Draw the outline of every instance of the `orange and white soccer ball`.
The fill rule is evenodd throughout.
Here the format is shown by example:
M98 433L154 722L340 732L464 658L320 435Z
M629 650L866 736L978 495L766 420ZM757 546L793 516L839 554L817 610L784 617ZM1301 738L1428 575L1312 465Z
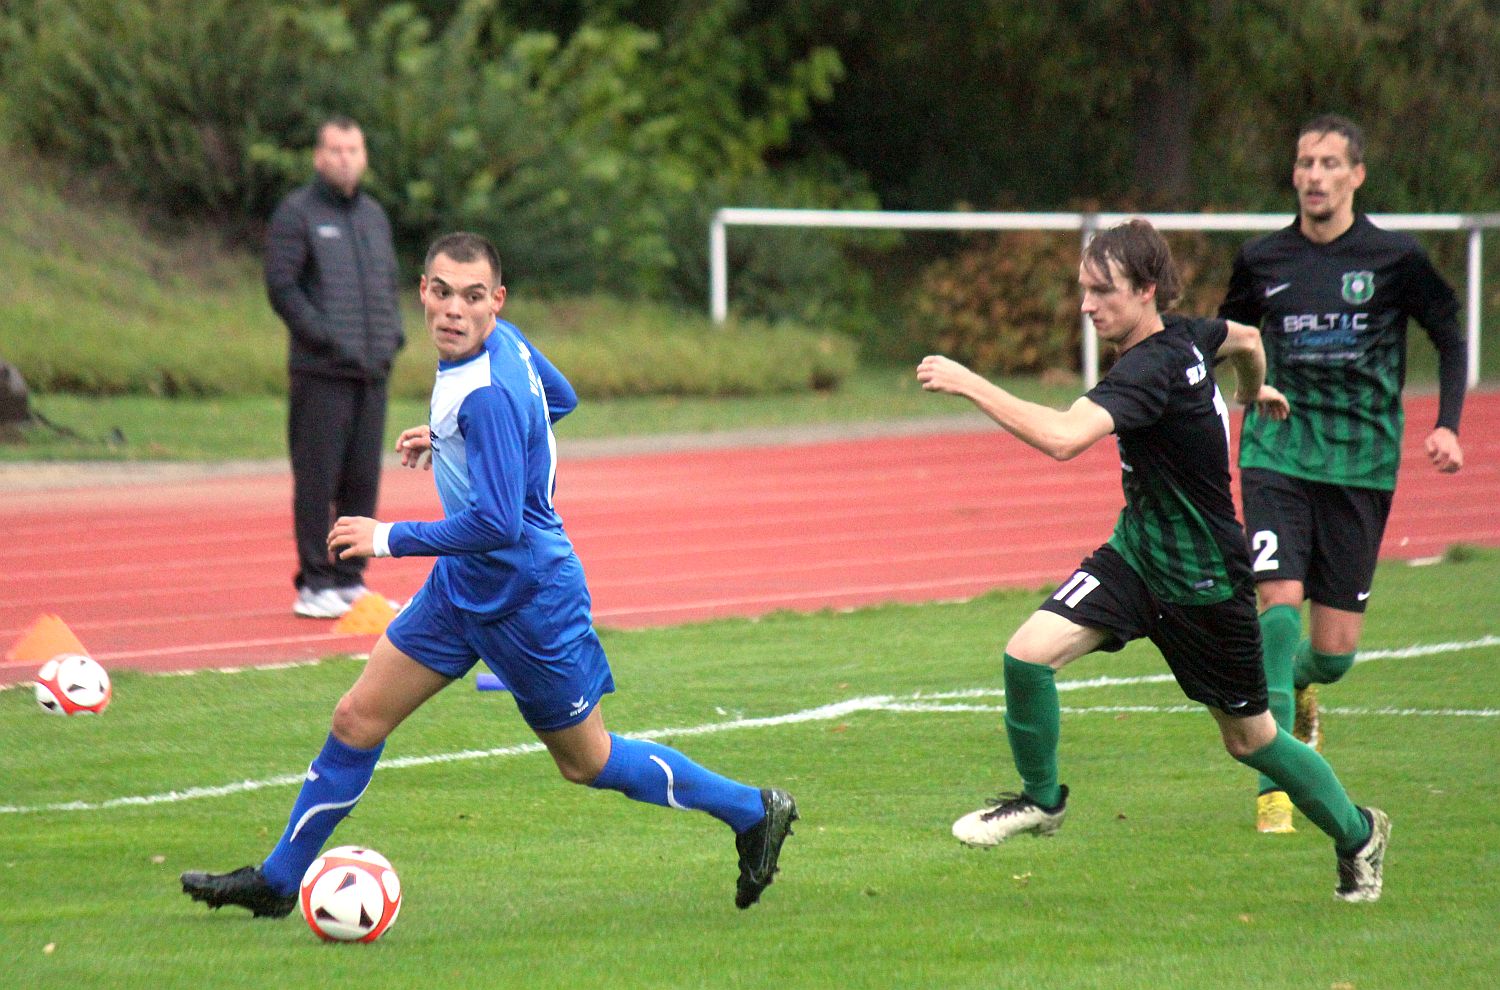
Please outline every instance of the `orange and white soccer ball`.
M315 934L326 940L371 942L380 937L395 921L400 909L402 892L399 878L386 858L373 850L356 846L343 846L327 851L311 864L300 882L299 900L303 916Z
M103 667L90 657L78 654L63 654L48 660L37 673L34 688L36 702L48 713L67 716L79 714L101 714L110 702L112 695L110 679Z

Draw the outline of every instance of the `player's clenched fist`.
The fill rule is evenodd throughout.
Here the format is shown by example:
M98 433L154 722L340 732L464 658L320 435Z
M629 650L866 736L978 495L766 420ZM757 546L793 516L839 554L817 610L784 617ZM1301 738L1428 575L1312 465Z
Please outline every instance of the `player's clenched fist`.
M1456 434L1450 428L1438 427L1429 434L1424 445L1430 461L1440 473L1455 473L1463 467L1463 451Z
M374 557L374 533L378 521L365 517L340 517L336 521L329 534L327 542L330 552L336 554L341 559L348 559L354 557Z
M924 390L959 395L966 394L966 388L976 376L966 367L946 357L938 355L929 355L920 362L917 369L917 378Z

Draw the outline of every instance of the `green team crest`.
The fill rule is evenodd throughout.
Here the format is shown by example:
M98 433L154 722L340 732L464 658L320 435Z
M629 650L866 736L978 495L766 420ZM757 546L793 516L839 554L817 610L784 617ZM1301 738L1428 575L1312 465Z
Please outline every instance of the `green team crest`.
M1344 272L1342 284L1342 296L1345 301L1351 304L1361 304L1369 301L1373 295L1374 289L1374 273L1369 271Z

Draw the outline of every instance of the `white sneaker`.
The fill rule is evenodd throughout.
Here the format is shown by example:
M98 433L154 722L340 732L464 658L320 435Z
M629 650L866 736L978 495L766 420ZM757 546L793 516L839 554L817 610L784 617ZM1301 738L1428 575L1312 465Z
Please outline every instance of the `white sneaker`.
M351 606L360 598L369 593L370 589L363 584L351 586L331 589L339 597L347 604Z
M350 610L351 606L335 589L315 590L305 587L299 590L293 609L294 614L301 617L324 619L333 619L341 617Z
M967 845L985 847L995 846L1013 836L1028 832L1040 836L1051 836L1059 829L1065 816L1068 787L1062 786L1060 803L1052 810L1044 809L1029 797L1022 794L1002 794L992 806L968 814L956 821L952 828L953 835Z
M1348 902L1375 902L1381 895L1383 884L1383 860L1388 845L1391 826L1388 816L1382 810L1365 807L1364 812L1370 820L1372 831L1370 837L1362 848L1350 856L1338 858L1339 883L1335 892L1336 898Z
M370 594L376 594L364 584L349 587L332 589L333 593L339 596L345 604L351 607L363 597ZM404 606L401 601L389 598L384 598L391 608L399 612Z

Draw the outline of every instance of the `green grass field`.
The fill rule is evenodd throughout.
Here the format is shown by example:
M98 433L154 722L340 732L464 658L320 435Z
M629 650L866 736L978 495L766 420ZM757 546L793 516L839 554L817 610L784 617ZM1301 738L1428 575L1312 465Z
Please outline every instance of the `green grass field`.
M1326 693L1329 756L1356 799L1386 808L1395 824L1383 900L1374 906L1336 903L1331 844L1299 815L1296 835L1263 838L1252 830L1252 774L1223 755L1209 716L1187 707L1149 645L1086 658L1064 672L1062 770L1075 795L1067 825L1054 840L1020 839L987 853L960 847L947 833L952 819L1014 783L1002 726L998 651L1038 595L1006 592L968 603L713 623L605 636L620 690L604 707L611 728L628 734L654 732L707 765L751 782L789 786L803 812L778 881L748 913L732 907L734 856L729 831L703 815L680 815L563 783L543 753L483 754L531 741L508 698L456 684L393 736L370 791L334 842L371 844L392 859L405 885L401 917L375 945L322 945L297 917L273 922L189 903L175 881L184 868L229 869L260 859L280 832L302 771L322 740L331 706L359 669L350 658L297 668L166 677L117 672L113 705L102 718L48 718L22 689L0 692L0 984L17 987L706 987L1491 988L1500 977L1497 827L1492 794L1500 745L1499 553L1481 550L1432 566L1383 565L1364 643L1372 656ZM188 798L191 788L227 788L231 793ZM1069 686L1107 674L1120 683ZM79 810L31 810L74 801Z

